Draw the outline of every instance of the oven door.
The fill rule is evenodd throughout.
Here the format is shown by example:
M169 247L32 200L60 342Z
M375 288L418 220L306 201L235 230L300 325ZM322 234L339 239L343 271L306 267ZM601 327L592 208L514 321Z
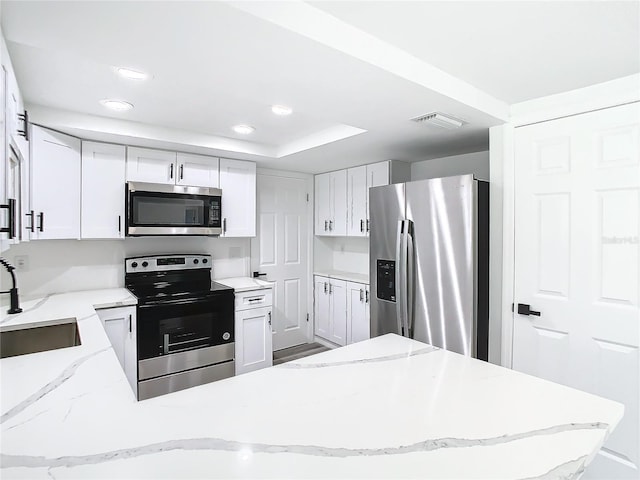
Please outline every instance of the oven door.
M139 182L128 182L126 197L127 225L126 236L159 235L202 235L207 236L218 235L222 234L221 211L221 189L143 183Z
M138 305L137 329L139 381L224 362L234 361L234 296L233 292L223 292L209 299L196 299Z

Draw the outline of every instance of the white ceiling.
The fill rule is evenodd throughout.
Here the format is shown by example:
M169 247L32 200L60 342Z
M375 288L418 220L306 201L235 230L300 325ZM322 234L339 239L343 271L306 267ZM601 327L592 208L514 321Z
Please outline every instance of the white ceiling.
M640 72L639 2L267 2L31 2L3 1L1 9L3 30L22 92L36 121L88 138L121 141L255 160L266 167L317 172L388 159L413 161L487 149L489 128L507 118L508 104ZM412 117L433 111L444 111L469 122L458 131L446 131L409 122ZM119 78L114 70L120 65L148 72L154 77L142 83ZM121 98L136 105L132 111L121 113L107 111L97 102L104 98ZM290 117L275 117L269 110L273 103L289 104L295 111ZM229 127L239 123L248 123L257 128L251 136L238 136Z

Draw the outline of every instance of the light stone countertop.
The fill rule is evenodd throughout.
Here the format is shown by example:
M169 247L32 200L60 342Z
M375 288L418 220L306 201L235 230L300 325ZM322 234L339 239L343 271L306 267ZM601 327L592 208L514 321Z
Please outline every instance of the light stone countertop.
M318 275L337 279L349 281L366 284L370 283L368 274L362 274L337 270L324 270L320 269L314 271L314 275Z
M577 478L622 417L624 407L618 403L394 335L387 335L276 366L137 403L93 307L134 305L136 300L123 289L62 294L24 303L24 314L0 318L0 325L31 324L56 317L77 317L83 345L0 360L1 413L0 474L1 478L284 478L483 478L488 479Z
M215 279L214 281L228 286L234 288L235 292L240 292L256 290L268 288L272 288L274 283L250 277L228 277L230 278Z

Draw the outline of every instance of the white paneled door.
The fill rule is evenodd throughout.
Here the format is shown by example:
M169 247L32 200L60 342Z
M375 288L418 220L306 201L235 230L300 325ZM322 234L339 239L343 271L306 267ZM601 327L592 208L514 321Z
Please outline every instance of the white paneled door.
M257 178L257 211L258 215L257 228L257 236L251 239L251 259L252 271L264 274L260 278L274 283L274 291L272 315L273 349L277 350L309 342L311 337L308 279L310 275L309 268L309 204L306 197L311 190L312 177L294 178L259 172Z
M639 356L640 314L639 305L640 279L639 263L640 169L640 105L636 103L518 128L515 139L515 304L512 368L621 402L626 406L624 418L585 473L585 478L639 478Z

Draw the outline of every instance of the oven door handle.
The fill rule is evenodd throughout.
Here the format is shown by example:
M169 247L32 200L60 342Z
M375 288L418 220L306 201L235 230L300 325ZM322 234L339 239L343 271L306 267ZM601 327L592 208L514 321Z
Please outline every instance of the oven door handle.
M163 337L163 352L165 355L169 354L169 334L167 333L165 333Z

